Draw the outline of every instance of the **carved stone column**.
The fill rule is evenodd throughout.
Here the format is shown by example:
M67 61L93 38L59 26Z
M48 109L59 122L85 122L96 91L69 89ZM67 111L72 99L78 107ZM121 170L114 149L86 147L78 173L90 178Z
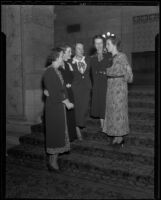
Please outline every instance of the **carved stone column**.
M32 5L2 5L2 29L6 36L6 44L7 42L6 51L7 56L6 71L6 102L7 120L8 124L14 121L14 124L33 124L39 122L40 118L43 108L42 93L41 84L42 77L47 56L50 50L54 44L54 6L42 5L44 6ZM13 130L13 126L11 126L10 130Z

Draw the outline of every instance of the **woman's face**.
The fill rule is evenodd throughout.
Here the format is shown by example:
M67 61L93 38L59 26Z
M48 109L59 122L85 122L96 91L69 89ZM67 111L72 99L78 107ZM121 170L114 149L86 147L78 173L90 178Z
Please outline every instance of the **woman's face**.
M69 47L68 47L63 55L63 60L69 60L71 58L72 52L71 48Z
M75 50L75 54L78 56L83 56L84 52L84 48L83 44L77 44Z
M109 53L110 51L110 54L113 50L115 46L113 45L110 39L109 38L106 42L106 47Z
M63 51L61 51L57 60L58 66L62 65L63 63Z
M103 40L100 38L96 38L94 42L95 48L96 48L98 52L102 52L103 50Z

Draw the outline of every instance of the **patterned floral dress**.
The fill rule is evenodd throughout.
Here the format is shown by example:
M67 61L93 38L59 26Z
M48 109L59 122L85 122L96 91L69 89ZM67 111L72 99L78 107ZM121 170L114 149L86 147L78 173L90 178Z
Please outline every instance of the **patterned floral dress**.
M128 134L129 132L128 111L128 90L127 83L133 81L133 77L132 70L128 62L128 60L125 54L120 52L115 56L113 58L113 64L111 68L107 68L106 70L107 74L107 80L108 84L106 96L106 105L105 120L103 130L103 132L107 133L110 136L123 136Z

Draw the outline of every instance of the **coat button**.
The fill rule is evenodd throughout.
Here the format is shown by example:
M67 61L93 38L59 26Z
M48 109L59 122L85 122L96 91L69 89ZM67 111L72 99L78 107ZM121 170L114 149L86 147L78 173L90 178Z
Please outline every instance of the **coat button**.
M84 76L82 76L82 79L84 79Z

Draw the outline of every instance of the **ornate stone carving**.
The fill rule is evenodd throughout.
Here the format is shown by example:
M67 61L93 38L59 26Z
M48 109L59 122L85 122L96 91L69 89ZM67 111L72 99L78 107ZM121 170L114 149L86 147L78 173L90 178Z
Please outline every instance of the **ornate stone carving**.
M138 16L134 16L133 19L133 24L136 24L149 23L156 21L159 21L159 13L154 13L152 14L142 15Z
M154 51L155 47L155 36L159 31L159 14L157 13L153 14L149 14L147 15L135 16L133 19L133 52L150 51Z

